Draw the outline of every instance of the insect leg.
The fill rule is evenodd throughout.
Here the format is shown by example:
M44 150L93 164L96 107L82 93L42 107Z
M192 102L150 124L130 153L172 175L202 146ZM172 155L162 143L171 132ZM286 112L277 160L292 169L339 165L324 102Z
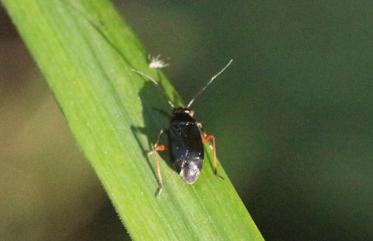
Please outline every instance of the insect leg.
M202 141L204 142L208 142L210 147L213 151L213 166L214 174L221 178L222 178L217 172L217 167L218 163L216 155L216 146L215 137L212 135L205 132L201 123L197 123L197 125L199 128L202 134Z
M149 156L161 151L165 151L168 150L168 147L164 145L161 145L159 144L161 136L164 134L165 130L163 129L161 129L156 141L156 143L152 146L152 150L148 152L148 156ZM163 181L160 169L160 160L159 156L156 156L155 159L156 159L157 175L159 187L157 191L156 196L159 197L163 189Z
M202 136L203 142L208 142L213 151L213 165L214 173L217 174L217 165L216 150L215 137L213 135L205 133L204 132Z

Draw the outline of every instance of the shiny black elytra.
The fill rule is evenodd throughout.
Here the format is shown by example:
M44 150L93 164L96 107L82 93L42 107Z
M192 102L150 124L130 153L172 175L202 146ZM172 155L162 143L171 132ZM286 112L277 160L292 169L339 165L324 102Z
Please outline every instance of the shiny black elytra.
M161 151L169 150L170 154L170 159L176 170L185 182L189 184L196 183L203 165L204 155L203 142L208 142L213 151L213 168L216 175L217 173L217 164L215 142L215 136L208 134L204 131L201 123L197 122L194 118L194 111L190 108L196 98L200 96L213 81L231 64L233 60L230 60L219 72L212 77L210 79L204 87L191 99L186 107L175 107L174 103L169 100L163 90L153 78L137 70L132 70L135 72L151 81L161 90L163 95L167 98L172 110L172 117L170 121L170 125L168 129L162 129L159 134L155 143L152 147L152 150L148 152L149 156ZM157 173L159 188L156 195L159 196L163 189L163 182L160 167L160 160L158 156L156 156ZM167 133L169 146L159 144L161 136L165 133ZM157 57L155 61L160 61ZM160 66L164 65L162 62Z
M170 151L170 157L177 171L183 179L189 184L193 184L197 179L203 164L204 154L200 126L193 117L192 111L187 108L177 108L172 110L173 117L172 117L168 131L168 136Z

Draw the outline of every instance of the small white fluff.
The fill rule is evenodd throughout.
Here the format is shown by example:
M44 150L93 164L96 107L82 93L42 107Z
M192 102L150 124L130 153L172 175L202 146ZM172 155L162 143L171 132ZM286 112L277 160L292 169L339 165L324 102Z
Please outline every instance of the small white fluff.
M150 59L149 67L153 69L158 69L163 68L169 66L169 63L168 63L163 60L162 60L160 55L156 55L158 56L151 56Z

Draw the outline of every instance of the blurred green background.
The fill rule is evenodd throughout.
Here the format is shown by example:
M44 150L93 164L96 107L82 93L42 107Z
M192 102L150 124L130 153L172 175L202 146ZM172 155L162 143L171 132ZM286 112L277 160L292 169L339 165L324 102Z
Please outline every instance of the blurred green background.
M151 0L121 1L114 2L152 55L162 54L172 64L165 71L182 96L189 99L211 75L217 72L231 57L236 61L195 104L198 119L204 123L206 129L217 136L218 152L221 161L266 240L340 240L373 240L373 106L373 1L354 1L171 1ZM3 9L0 12L0 214L0 240L8 241L19 240L41 241L48 240L127 240L128 238L95 175L75 144L59 109L35 65Z

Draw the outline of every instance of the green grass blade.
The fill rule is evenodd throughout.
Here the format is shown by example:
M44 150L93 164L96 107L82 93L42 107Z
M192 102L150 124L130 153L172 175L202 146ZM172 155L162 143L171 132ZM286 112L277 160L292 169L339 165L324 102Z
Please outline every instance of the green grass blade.
M107 0L3 0L4 5L10 15L52 90L80 147L92 165L133 240L264 240L225 173L220 167L219 171L225 180L221 180L213 174L211 166L211 154L209 150L202 173L198 182L194 186L187 185L164 160L161 165L165 189L160 198L155 198L155 192L158 186L153 161L146 158L144 151L148 149L160 128L167 127L168 119L157 109L170 110L166 102L152 84L131 71L132 67L141 70L160 80L168 95L177 103L183 102L162 74L148 68L146 54L139 42Z

